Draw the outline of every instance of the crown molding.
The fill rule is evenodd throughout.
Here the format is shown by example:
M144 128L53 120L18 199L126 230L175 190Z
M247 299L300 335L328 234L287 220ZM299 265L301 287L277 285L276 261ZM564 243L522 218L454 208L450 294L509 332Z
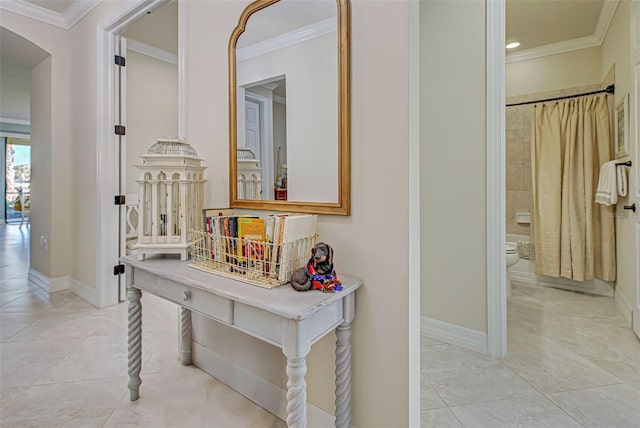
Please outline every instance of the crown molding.
M237 49L236 58L238 62L245 60L296 44L337 31L337 19L333 17L294 30L247 46L242 48Z
M73 3L62 13L58 13L50 10L22 0L3 0L0 4L0 8L9 11L35 19L65 29L69 29L79 21L99 4L101 0L77 0Z
M178 55L169 51L135 40L131 39L127 39L127 49L152 58L175 65L178 65Z
M600 42L600 45L604 41L610 25L612 21L619 3L619 0L605 0L603 4L594 35Z
M607 32L615 14L619 0L610 0L603 3L599 18L593 35L545 45L520 51L513 52L506 55L506 63L521 61L583 49L600 46L606 36Z

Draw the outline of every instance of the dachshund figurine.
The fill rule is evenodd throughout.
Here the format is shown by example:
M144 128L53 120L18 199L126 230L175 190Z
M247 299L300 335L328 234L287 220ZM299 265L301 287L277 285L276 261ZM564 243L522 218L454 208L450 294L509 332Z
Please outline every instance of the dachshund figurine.
M305 267L298 270L293 273L291 279L291 286L297 291L306 291L313 288L325 292L341 291L342 287L341 283L338 279L333 264L333 248L328 244L321 242L315 245L312 249L312 255Z

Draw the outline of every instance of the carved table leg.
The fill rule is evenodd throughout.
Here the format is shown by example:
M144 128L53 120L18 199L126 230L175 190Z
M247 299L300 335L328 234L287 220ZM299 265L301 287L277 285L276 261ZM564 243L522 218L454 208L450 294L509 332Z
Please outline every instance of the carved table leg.
M336 344L336 397L335 424L336 428L348 428L350 423L351 378L351 346L350 342L351 334L351 327L350 323L344 323L336 328L336 335L337 339Z
M180 348L180 360L183 365L188 365L192 364L192 339L191 316L191 310L190 310L181 306L180 311L180 329L181 333Z
M287 389L287 426L290 428L302 428L306 427L306 382L304 378L307 370L306 363L306 358L288 358L287 363L286 372L288 376Z
M127 295L129 303L128 312L128 368L129 380L128 387L130 390L130 400L135 402L139 397L139 388L142 382L140 377L140 373L142 360L142 322L141 291L134 287L128 277L127 284Z

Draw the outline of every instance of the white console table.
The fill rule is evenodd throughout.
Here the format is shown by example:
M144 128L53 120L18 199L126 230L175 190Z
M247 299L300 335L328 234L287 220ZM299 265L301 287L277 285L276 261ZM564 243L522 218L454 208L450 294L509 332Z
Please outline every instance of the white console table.
M138 261L136 257L127 256L120 259L126 266L127 295L129 304L128 313L128 366L130 397L131 401L138 400L141 382L140 373L142 361L142 322L141 291L149 292L181 306L181 343L180 356L182 364L191 364L191 310L258 338L281 348L287 359L287 426L292 427L306 427L306 361L311 345L331 331L336 329L336 427L348 428L350 424L351 351L350 347L351 325L355 315L355 290L361 286L361 281L352 277L340 275L344 291L333 293L323 293L318 291L296 292L288 284L270 290L188 267L188 262L165 256L148 257L146 261Z

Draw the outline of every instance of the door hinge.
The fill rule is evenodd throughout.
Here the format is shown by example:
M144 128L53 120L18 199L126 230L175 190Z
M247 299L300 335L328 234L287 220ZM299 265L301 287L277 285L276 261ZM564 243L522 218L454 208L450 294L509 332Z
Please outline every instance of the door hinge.
M115 202L114 200L115 205L124 205L126 204L126 200L125 195L115 195Z
M119 125L115 125L115 134L118 135L125 135L126 131L126 130L125 126Z
M122 274L124 274L125 270L125 265L121 264L114 266L114 275L116 276Z
M124 67L126 65L126 61L125 57L119 55L115 55L115 63L116 65Z

